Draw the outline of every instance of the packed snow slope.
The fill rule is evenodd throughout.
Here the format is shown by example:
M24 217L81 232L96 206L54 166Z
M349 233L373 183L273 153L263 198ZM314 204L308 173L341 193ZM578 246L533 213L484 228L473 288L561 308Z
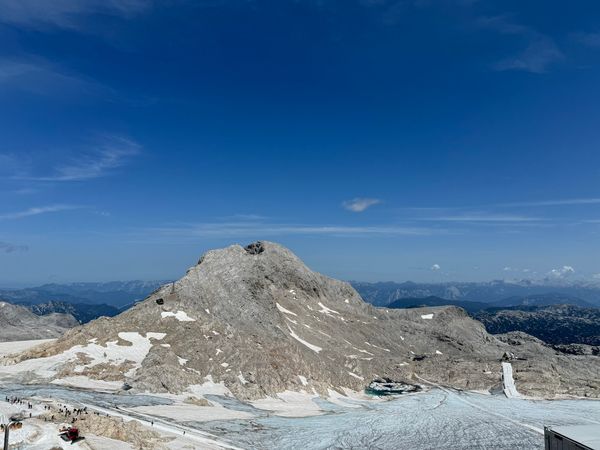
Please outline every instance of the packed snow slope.
M71 314L53 313L41 316L35 314L24 307L0 301L0 342L54 338L62 335L69 329L80 324Z
M368 305L349 284L323 276L310 270L289 250L275 243L257 242L245 248L238 245L208 252L180 280L162 287L129 310L113 318L102 318L69 331L64 337L15 357L4 359L2 373L14 376L27 372L27 380L38 382L44 380L67 384L84 379L90 383L118 385L125 382L135 390L180 393L202 384L220 383L240 399L256 399L287 391L304 391L328 395L328 389L364 389L373 379L380 378L418 384L419 376L436 383L467 389L489 389L501 385L501 360L505 354L510 355L519 392L532 395L554 396L565 394L600 397L600 357L561 355L540 341L522 334L490 336L481 324L456 307L434 307L392 310Z

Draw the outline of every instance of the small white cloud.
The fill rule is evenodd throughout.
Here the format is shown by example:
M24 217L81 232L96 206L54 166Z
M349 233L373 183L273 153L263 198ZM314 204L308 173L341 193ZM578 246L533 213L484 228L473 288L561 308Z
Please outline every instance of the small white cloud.
M434 271L439 271L441 268L439 264L434 264L431 266L431 270Z
M575 273L575 269L571 266L566 265L562 267L561 268L553 269L548 273L549 276L555 278L564 278L569 276Z
M511 267L507 266L503 268L503 271L508 272L515 270Z
M599 273L592 275L592 278L596 279L600 279L600 273Z
M372 198L355 198L351 200L344 201L342 205L346 209L353 212L362 212L369 208L382 202L380 199Z

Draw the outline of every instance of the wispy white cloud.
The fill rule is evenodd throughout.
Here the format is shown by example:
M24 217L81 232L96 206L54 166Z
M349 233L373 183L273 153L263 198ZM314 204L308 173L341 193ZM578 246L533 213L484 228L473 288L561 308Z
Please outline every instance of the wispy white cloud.
M544 220L544 219L533 217L517 215L513 215L491 214L478 213L472 214L446 216L442 216L430 218L426 218L425 220L448 222L472 222L509 223L513 223L536 222Z
M29 247L25 245L19 245L13 244L6 242L0 241L0 252L5 253L26 252L29 248Z
M117 136L112 136L104 139L102 143L92 150L82 154L74 158L69 162L56 166L49 175L33 175L19 176L14 178L25 180L48 182L58 182L83 181L98 178L112 174L115 170L127 164L132 157L140 153L141 147L139 144L129 139Z
M547 36L539 35L532 39L525 49L516 55L502 60L494 64L493 68L498 71L519 70L537 74L546 73L549 66L564 59L564 55L552 39Z
M477 25L482 28L493 30L501 34L514 36L518 36L526 41L526 45L524 49L515 55L503 59L493 64L492 69L499 71L518 70L538 74L545 73L552 64L559 62L565 59L564 55L555 42L550 36L539 32L532 28L524 25L513 22L509 16L505 15L479 18Z
M524 207L547 206L564 206L579 205L600 204L600 198L593 197L591 198L583 198L561 199L549 200L543 201L521 202L499 204L495 206L508 207Z
M56 27L70 29L82 29L82 19L89 15L98 14L109 15L127 18L134 16L145 11L151 7L152 2L148 0L0 0L0 22L9 23L25 27L40 29L51 27Z
M4 58L0 58L0 89L18 89L40 95L59 95L63 96L72 95L93 95L105 98L113 98L117 95L113 90L95 81L76 74L69 73L63 69L38 58L32 58L16 60Z
M52 213L70 210L79 209L80 207L72 205L57 204L55 205L51 205L39 207L34 207L24 210L15 212L0 214L0 220L15 220L43 214Z
M589 47L600 48L600 32L578 32L571 35L577 41Z
M430 269L432 271L437 271L441 270L441 266L438 264L433 264Z
M353 212L362 212L366 210L372 206L382 203L382 200L375 198L354 198L354 199L342 202L342 206L346 209Z
M443 229L422 227L384 226L347 226L263 223L254 221L243 221L239 222L220 222L189 224L142 229L139 234L148 237L156 236L187 238L210 237L247 238L292 235L321 235L342 237L353 236L421 236L444 233Z

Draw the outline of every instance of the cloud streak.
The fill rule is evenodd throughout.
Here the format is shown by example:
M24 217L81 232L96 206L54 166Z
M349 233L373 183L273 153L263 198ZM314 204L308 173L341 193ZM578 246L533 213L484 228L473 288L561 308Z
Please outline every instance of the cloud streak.
M345 209L356 213L363 212L369 208L375 205L382 203L381 199L373 198L354 198L354 199L342 202L342 205Z
M518 223L535 222L545 220L540 218L516 215L486 214L479 213L475 214L471 214L448 216L444 216L429 218L425 218L424 220L447 222L459 222L484 223Z
M572 37L578 42L586 46L594 48L600 48L600 32L595 32L591 33L587 32L580 32L572 34Z
M259 223L253 221L249 222L221 222L190 224L178 226L151 228L142 230L141 234L148 236L174 237L183 238L216 237L239 238L271 236L303 235L347 237L372 236L425 236L444 233L442 229L423 227L384 226L349 226L327 225L282 224L268 223Z
M103 177L111 174L117 169L127 164L131 158L139 154L141 150L141 146L133 141L122 137L112 136L94 150L86 154L79 156L64 164L55 167L50 175L40 176L31 176L17 177L17 179L46 182L62 182L83 181Z
M518 36L526 40L527 44L525 48L515 55L505 58L493 64L492 69L499 71L508 71L513 70L530 72L536 74L545 74L550 66L565 59L564 55L555 42L550 36L541 33L530 27L512 22L506 15L501 16L489 17L480 18L477 22L478 27L492 30L504 35Z
M147 0L54 0L50 1L40 0L0 0L0 22L8 23L30 28L39 29L54 27L77 30L82 30L82 19L90 15L101 14L127 18L144 12L151 7L151 2Z
M561 199L541 201L525 202L519 202L502 204L498 204L497 206L508 207L524 207L547 206L566 206L581 205L600 204L600 198L574 198L572 199Z
M5 253L26 252L29 248L29 247L25 245L17 245L6 242L0 241L0 252Z
M0 214L0 220L16 220L39 215L64 211L78 209L81 207L70 205L63 205L59 204L57 205L51 205L39 207L34 207L24 210L10 213Z

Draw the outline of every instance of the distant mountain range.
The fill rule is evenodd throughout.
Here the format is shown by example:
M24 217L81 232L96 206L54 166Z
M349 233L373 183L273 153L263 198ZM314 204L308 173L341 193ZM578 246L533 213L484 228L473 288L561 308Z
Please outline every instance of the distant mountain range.
M79 323L85 323L102 316L113 317L137 302L145 298L159 287L167 283L166 281L127 281L123 282L99 282L60 284L48 284L37 287L20 289L0 289L0 299L12 304L24 306L36 315L46 315L55 313L72 315Z
M0 298L4 299L13 303L32 305L52 301L59 301L74 304L78 303L91 304L105 304L120 308L130 305L135 302L143 299L168 281L119 281L115 282L95 282L60 284L46 284L38 287L19 289L0 289Z
M516 331L520 331L536 337L549 344L559 345L564 344L584 344L594 346L600 346L600 309L580 299L552 293L551 294L520 297L513 297L489 303L464 301L460 300L449 300L433 296L422 298L405 298L397 300L388 305L389 308L414 308L426 306L438 306L451 305L460 307L466 310L470 316L483 323L489 333L500 334Z
M504 309L495 308L479 311L471 316L482 322L491 334L500 334L515 331L521 331L534 336L550 344L585 344L593 346L600 346L600 308L585 308L569 305L551 305L549 306L521 306Z
M496 301L488 302L480 302L461 300L454 300L442 298L435 296L429 296L424 298L414 297L398 299L388 305L389 308L411 308L425 306L440 306L451 305L460 307L471 313L492 308L500 309L504 308L539 307L553 305L572 305L584 308L595 308L596 306L579 298L553 293L520 297L518 296L511 297Z
M463 308L473 317L483 322L490 333L501 333L511 331L523 331L550 343L565 344L572 343L598 345L600 332L588 318L595 316L588 311L600 307L600 288L593 285L567 284L556 285L527 282L512 283L501 281L484 283L453 283L435 284L406 282L402 283L385 282L375 283L352 282L353 286L366 301L375 305L393 308L407 308L451 305ZM11 303L25 306L36 315L46 315L55 313L72 315L79 323L86 323L102 316L113 317L148 296L168 281L124 281L126 282L53 284L24 289L0 290L0 299ZM570 309L548 309L554 305L573 305ZM551 328L546 321L555 321ZM555 333L548 333L549 328Z
M49 301L44 303L29 305L26 307L35 314L40 315L45 315L54 313L69 314L73 316L78 322L83 324L102 316L111 317L118 315L123 310L113 306L104 304L94 305L96 304L76 303L74 304L66 302L56 301Z
M582 302L588 305L600 306L600 285L592 283L578 282L567 283L561 282L523 280L518 282L496 281L484 282L425 283L403 282L405 283L385 282L368 283L364 282L350 282L365 300L377 306L387 306L396 301L402 299L436 297L448 300L456 300L490 304L514 298L529 298L533 301L540 296L546 297L563 298L559 303L572 303L585 306Z

